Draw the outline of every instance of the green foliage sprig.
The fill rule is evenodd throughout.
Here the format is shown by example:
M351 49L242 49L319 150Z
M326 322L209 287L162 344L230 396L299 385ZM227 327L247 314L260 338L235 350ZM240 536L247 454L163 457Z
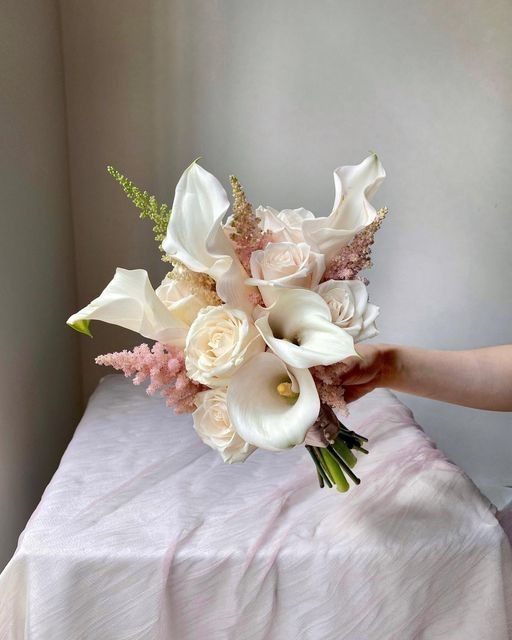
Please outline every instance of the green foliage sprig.
M149 219L154 223L153 230L155 235L155 239L159 244L159 248L163 253L162 242L166 235L167 228L171 213L171 210L167 204L159 204L155 197L135 186L132 181L127 178L112 166L108 166L107 171L121 186L126 195L139 210L141 219Z

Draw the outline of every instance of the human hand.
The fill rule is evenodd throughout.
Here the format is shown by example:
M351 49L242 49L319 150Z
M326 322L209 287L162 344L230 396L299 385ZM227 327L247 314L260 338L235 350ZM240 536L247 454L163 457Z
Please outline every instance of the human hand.
M356 350L361 358L353 357L347 358L344 362L347 367L340 380L345 390L344 397L347 402L352 402L379 387L386 386L386 380L389 375L390 358L388 352L384 345L362 344L358 344Z
M356 350L360 356L345 359L346 371L341 374L339 382L345 389L345 401L352 402L378 387L386 387L396 391L483 410L512 411L512 345L506 345L461 351L443 351L395 345L375 344L357 344Z

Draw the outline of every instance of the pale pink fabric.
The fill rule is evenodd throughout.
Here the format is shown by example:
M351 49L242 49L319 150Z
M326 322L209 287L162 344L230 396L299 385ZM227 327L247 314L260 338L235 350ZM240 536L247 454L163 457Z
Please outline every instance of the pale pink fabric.
M468 478L435 449L416 425L409 411L388 392L379 391L352 405L349 424L370 438L371 454L357 466L364 483L345 495L318 489L314 467L302 448L280 455L259 451L243 465L226 465L195 436L189 416L174 417L159 398L149 398L121 376L108 376L97 389L57 472L21 537L18 551L0 578L0 640L435 640L504 640L509 637L512 600L512 566L510 545L491 508Z

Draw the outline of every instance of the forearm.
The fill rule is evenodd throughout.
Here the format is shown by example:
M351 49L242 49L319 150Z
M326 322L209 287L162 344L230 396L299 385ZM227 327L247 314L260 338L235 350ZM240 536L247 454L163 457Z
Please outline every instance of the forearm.
M465 351L437 351L390 345L381 345L384 365L380 385L399 391L460 405L481 409L501 411L512 411L512 345L508 345Z

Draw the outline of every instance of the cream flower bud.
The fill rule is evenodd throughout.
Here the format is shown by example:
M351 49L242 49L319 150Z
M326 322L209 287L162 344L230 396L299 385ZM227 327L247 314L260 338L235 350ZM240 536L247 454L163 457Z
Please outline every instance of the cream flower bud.
M256 449L240 437L232 425L227 409L226 398L226 387L202 392L196 395L195 401L197 408L192 415L195 429L201 440L210 447L218 451L224 462L229 463L242 462Z
M200 311L191 326L187 336L185 350L187 372L190 378L212 388L226 386L231 378L240 366L258 353L264 351L265 344L254 324L247 314L243 311L226 305L206 307Z

